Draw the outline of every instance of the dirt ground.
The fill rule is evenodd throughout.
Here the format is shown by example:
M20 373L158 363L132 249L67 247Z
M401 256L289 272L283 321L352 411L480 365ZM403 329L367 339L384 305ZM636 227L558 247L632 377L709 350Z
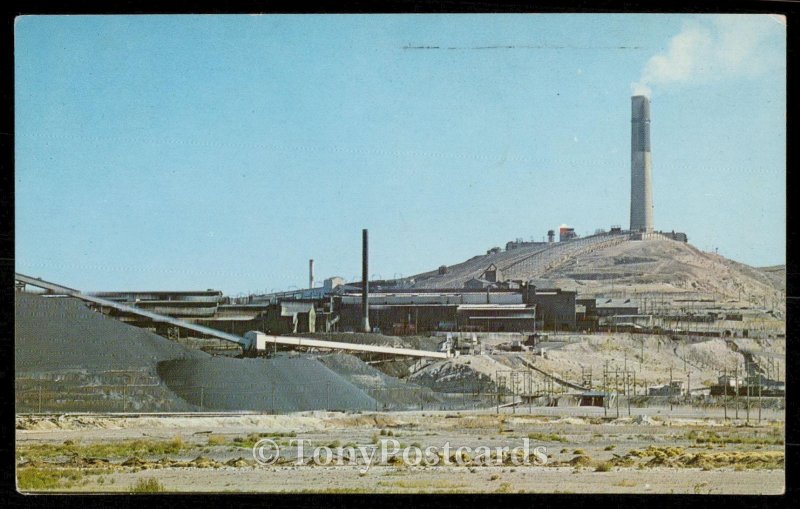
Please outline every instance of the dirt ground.
M16 445L18 485L21 491L116 492L145 491L190 492L348 492L649 493L778 494L784 491L783 441L784 425L782 412L764 412L760 422L724 419L692 412L692 408L675 408L673 412L603 417L603 409L580 407L503 411L358 413L308 412L279 415L257 414L18 416ZM272 459L261 449L254 456L253 447L265 438L281 450L275 462L261 465L257 460ZM434 451L415 465L418 451ZM374 454L369 462L359 455L358 448ZM491 452L481 457L480 446Z

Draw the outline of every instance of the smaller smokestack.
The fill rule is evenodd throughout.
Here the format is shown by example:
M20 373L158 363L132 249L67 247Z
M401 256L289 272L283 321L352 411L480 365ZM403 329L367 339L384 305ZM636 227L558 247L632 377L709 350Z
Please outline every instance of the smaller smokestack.
M362 233L362 330L365 332L371 332L371 329L369 321L369 313L368 300L369 292L368 269L368 230L363 228Z
M310 258L309 263L309 289L312 289L314 286L314 260Z

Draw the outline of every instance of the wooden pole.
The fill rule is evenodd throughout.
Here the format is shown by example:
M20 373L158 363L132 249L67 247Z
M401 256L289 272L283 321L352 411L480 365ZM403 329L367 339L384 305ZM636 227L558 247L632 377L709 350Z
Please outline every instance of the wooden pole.
M672 367L670 367L670 383L667 391L670 404L670 409L672 412L673 408L672 399L671 397L672 395L673 379L673 374Z
M760 424L761 419L762 399L762 391L761 376L759 373L758 378L758 423Z
M751 383L748 381L749 375L748 376L749 370L749 363L747 363L745 368L745 372L746 390L747 391L746 398L746 423L748 423L749 425L750 407L751 387Z
M727 420L727 388L729 384L729 380L727 374L727 369L724 369L723 373L724 387L723 403L724 415L724 420L728 421Z
M738 360L735 367L734 384L735 389L734 393L735 413L735 417L738 421L738 416L739 404L738 400L739 392L738 366L738 365Z

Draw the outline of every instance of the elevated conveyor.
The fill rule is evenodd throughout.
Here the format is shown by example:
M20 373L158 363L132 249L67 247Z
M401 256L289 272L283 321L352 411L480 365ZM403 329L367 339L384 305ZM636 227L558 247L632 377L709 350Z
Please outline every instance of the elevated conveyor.
M231 334L215 329L144 310L136 307L86 294L74 289L15 272L15 281L21 283L43 289L56 294L72 297L104 307L110 308L148 318L154 322L167 324L230 342L238 344L244 352L263 351L272 345L284 345L307 348L323 348L327 349L429 358L447 358L447 353L412 349L329 341L291 336L273 336L254 331L246 333L244 337Z

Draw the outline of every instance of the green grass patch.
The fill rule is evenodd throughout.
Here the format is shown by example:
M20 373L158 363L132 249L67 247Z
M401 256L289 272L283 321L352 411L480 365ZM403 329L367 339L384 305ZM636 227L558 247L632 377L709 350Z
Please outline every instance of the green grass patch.
M83 481L86 474L80 469L71 468L27 467L17 469L17 482L18 488L22 491L39 491L56 490L69 488Z
M264 438L275 439L290 437L297 437L296 432L271 432L253 433L243 436L234 437L232 441L233 445L242 448L251 448L260 440ZM279 445L288 445L288 444L277 441Z
M528 434L528 438L532 440L550 442L568 442L568 440L560 435L555 433L548 433L532 432Z
M190 449L189 445L185 444L179 435L171 440L151 440L139 439L108 443L101 443L81 445L68 441L63 444L39 444L19 447L16 452L17 459L24 457L30 460L42 459L63 456L76 456L88 458L124 458L135 456L175 454Z

